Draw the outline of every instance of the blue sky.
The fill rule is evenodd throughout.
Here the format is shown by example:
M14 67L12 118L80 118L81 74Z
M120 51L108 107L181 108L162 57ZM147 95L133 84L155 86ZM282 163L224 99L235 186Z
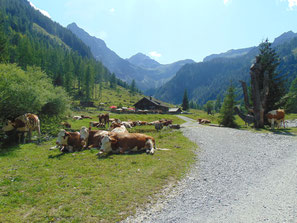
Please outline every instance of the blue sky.
M34 5L57 22L64 26L74 22L89 33L104 40L109 48L123 58L127 58L140 52L150 56L162 64L171 63L183 59L192 59L198 62L202 61L204 57L214 53L220 53L232 49L238 49L257 45L267 37L271 42L278 36L287 31L297 32L297 0L180 0L30 0Z

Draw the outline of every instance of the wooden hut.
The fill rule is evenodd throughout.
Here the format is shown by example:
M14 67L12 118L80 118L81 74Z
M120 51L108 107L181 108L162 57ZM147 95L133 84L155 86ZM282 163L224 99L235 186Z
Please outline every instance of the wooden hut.
M143 110L154 111L158 110L164 112L162 113L167 113L169 109L169 107L162 102L158 100L151 97L143 97L141 100L134 104L135 108L138 110Z

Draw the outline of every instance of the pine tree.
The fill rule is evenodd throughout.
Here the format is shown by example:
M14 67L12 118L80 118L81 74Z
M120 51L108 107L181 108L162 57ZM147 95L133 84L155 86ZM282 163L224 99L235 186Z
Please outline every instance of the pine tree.
M133 95L134 95L137 89L136 88L135 80L133 79L130 87L130 91L132 94Z
M219 112L221 107L221 95L220 93L217 97L214 107L214 110L217 112Z
M220 111L219 120L220 125L222 125L228 127L236 127L234 112L235 100L235 90L232 84L232 82L230 86L228 89L227 93L225 97Z
M186 111L189 110L189 102L188 97L187 90L185 90L184 93L182 105L182 109Z
M116 77L114 73L111 75L110 84L110 88L111 88L115 89L117 84L116 79Z

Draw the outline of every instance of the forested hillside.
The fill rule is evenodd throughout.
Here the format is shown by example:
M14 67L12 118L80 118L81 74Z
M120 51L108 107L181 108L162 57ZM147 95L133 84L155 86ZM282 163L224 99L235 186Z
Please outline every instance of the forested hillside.
M1 41L2 45L1 54L2 61L18 64L25 71L27 66L36 66L41 68L52 80L55 86L62 86L70 95L74 96L78 99L87 101L93 98L95 94L99 91L99 84L112 81L127 88L127 84L111 75L109 71L99 62L94 59L89 48L69 30L56 23L33 8L31 6L27 0L0 0L0 6L1 28Z
M188 91L189 99L201 105L205 104L207 101L216 99L218 95L223 95L231 81L233 82L237 90L237 97L241 97L242 93L239 80L249 81L249 69L258 53L258 48L254 47L248 53L242 56L238 56L234 58L222 57L215 58L211 60L199 63L186 65L179 70L174 78L158 90L155 96L161 100L176 104L181 103L183 94L186 89ZM278 68L279 75L285 75L287 82L287 90L289 87L291 82L297 75L297 39L289 32L276 39L279 44L272 44L280 58L280 64ZM289 33L292 38L287 38Z

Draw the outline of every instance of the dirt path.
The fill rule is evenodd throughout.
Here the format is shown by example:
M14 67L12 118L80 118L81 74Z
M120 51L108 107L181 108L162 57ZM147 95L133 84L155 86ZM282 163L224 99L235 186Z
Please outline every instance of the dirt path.
M198 160L189 175L179 183L178 187L172 193L173 197L160 201L155 205L136 215L137 217L126 219L130 222L229 222L297 222L297 137L272 134L261 134L227 128L209 127L200 125L187 118L181 117L187 121L183 126L183 134L199 145L200 149L197 153Z

